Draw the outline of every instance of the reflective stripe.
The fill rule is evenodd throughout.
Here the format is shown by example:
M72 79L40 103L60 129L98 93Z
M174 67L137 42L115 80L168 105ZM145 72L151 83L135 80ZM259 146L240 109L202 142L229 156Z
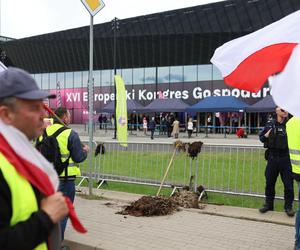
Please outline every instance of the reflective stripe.
M61 154L61 158L68 158L70 154Z
M290 154L300 155L300 150L293 149L289 149Z
M68 167L74 167L74 166L78 167L79 165L79 164L72 162L74 163L69 163Z
M291 158L291 163L295 165L300 166L300 160L292 160Z

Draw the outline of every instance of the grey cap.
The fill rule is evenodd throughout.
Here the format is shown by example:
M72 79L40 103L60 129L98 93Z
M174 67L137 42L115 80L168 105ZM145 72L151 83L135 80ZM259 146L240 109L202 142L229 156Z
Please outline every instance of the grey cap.
M30 74L23 70L18 68L10 67L9 68L0 72L0 98L11 97L15 97L23 99L32 100L36 100L48 98L55 98L56 96L46 91L41 90L38 86L34 78Z

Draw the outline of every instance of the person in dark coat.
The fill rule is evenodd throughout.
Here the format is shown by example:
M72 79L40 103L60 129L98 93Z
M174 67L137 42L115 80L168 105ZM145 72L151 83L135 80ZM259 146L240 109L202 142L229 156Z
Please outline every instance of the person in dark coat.
M149 129L151 132L151 138L153 141L154 137L154 134L156 126L155 118L153 116L151 120L149 123Z
M258 210L262 213L274 210L275 186L279 173L284 185L284 208L287 215L291 217L294 216L293 203L294 197L294 193L292 173L291 164L289 156L289 152L287 140L286 129L286 124L288 116L288 112L284 110L277 106L276 111L276 118L272 120L268 121L263 130L259 135L260 141L264 143L264 147L267 148L265 155L265 159L267 160L267 164L265 172L266 183L265 192L265 204Z
M103 117L101 113L98 118L99 126L100 131L102 128Z

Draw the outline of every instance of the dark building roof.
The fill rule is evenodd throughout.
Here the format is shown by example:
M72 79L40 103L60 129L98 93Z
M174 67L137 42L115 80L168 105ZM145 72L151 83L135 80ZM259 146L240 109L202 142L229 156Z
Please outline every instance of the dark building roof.
M300 9L300 0L230 0L226 1L159 13L119 20L119 28L116 33L117 39L116 45L117 51L116 62L116 68L125 68L182 65L207 64L216 48L227 41L254 31L267 25L299 9ZM88 70L89 64L89 26L73 29L21 39L10 41L0 44L0 48L4 49L12 65L24 68L33 73ZM113 68L113 35L112 24L108 23L94 25L94 69L108 69Z

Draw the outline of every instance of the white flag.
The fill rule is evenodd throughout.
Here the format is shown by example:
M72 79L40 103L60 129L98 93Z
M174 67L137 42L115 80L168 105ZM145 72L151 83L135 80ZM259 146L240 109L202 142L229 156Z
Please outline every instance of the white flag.
M269 82L271 86L271 94L273 97L275 103L282 108L287 111L291 114L300 118L300 45L297 45L294 50L283 72L269 78Z
M8 68L0 61L0 72Z
M270 76L282 71L290 57L293 50L300 42L300 31L299 27L300 21L300 10L299 10L259 30L228 42L216 49L216 50L211 60L212 63L218 67L221 72L225 82L230 86L254 92L259 91L268 78Z

